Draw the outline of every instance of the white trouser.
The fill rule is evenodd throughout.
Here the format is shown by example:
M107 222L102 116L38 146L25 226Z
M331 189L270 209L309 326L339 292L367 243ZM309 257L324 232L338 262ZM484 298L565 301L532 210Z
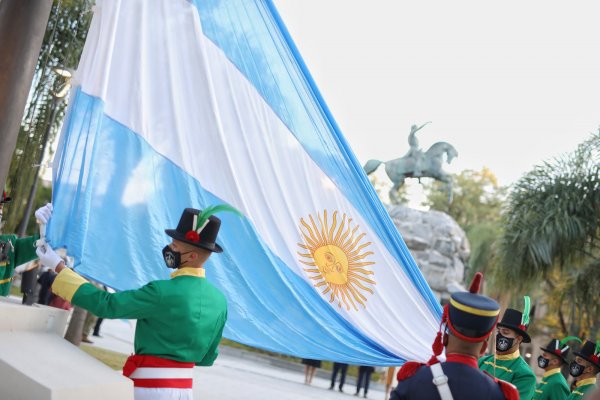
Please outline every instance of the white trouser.
M152 388L134 387L134 399L137 400L193 400L193 389L163 388Z

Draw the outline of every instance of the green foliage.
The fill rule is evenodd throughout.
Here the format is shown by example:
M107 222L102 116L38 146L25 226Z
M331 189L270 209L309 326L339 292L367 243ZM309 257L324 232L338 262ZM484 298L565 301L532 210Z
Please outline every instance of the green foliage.
M579 146L574 152L538 166L519 180L512 190L503 220L503 232L499 247L502 268L498 270L498 281L522 291L538 288L539 302L547 304L549 313L542 323L564 336L573 335L596 338L600 330L600 277L598 273L600 266L600 130Z
M518 276L527 282L546 277L549 271L556 267L564 269L583 262L598 245L600 220L600 134L596 134L591 139L580 145L574 153L536 167L517 182L509 197L508 209L505 215L502 245L503 263L511 274Z
M453 176L453 201L449 204L444 184L436 181L424 185L427 198L423 204L431 209L444 212L453 217L465 232L470 243L471 253L469 260L469 267L470 275L477 271L483 272L487 276L486 281L488 286L493 286L493 272L498 263L498 255L497 244L500 233L500 227L499 223L504 202L506 189L498 185L496 177L489 169L484 168L480 171L465 170L458 174ZM471 280L469 275L466 280Z
M466 231L471 227L480 223L498 221L505 196L505 189L499 186L496 178L490 170L484 167L481 171L465 170L458 174L453 174L453 201L449 203L444 183L437 181L424 185L427 198L423 205L435 210L442 211L453 217L462 228Z
M471 249L469 260L469 268L473 273L478 271L483 273L486 278L484 282L487 287L494 288L498 286L494 279L495 275L494 272L499 260L498 253L498 241L501 230L499 222L479 222L472 226L468 227L466 232Z
M20 129L7 180L7 189L14 201L5 208L5 232L16 232L26 210L30 192L39 174L39 165L44 158L48 158L50 145L56 136L63 119L67 101L57 101L52 94L57 92L65 80L53 72L53 68L75 68L80 58L92 13L87 12L92 4L92 0L54 0L34 76L26 110Z

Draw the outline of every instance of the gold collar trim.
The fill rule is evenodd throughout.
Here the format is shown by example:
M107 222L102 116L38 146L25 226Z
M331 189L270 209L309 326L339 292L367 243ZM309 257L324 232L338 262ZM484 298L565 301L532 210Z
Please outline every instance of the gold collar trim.
M496 357L497 360L511 360L516 359L520 357L520 352L518 348L517 349L515 352L508 354L501 355L497 354Z
M586 385L595 384L596 382L596 378L594 377L590 378L587 378L577 382L576 385L576 387L584 386Z
M561 372L561 369L559 368L554 368L544 373L543 376L545 378L550 376Z
M201 278L205 278L205 270L204 268L200 268L184 267L186 268L181 268L170 274L171 278L174 278L180 276L192 276Z

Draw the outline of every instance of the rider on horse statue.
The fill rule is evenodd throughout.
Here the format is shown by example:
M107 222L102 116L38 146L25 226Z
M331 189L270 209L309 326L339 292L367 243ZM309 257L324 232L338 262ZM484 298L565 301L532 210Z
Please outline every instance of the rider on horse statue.
M448 199L451 203L452 195L452 177L442 170L443 159L443 155L446 154L446 162L449 163L459 155L455 148L447 142L439 142L435 143L424 153L420 147L415 133L431 122L428 122L420 126L412 125L408 140L410 148L407 154L403 157L384 162L377 160L369 160L363 168L368 175L375 171L382 163L385 164L385 171L394 184L390 191L390 197L393 203L398 203L398 191L403 184L406 178L415 178L430 177L446 183L448 194Z

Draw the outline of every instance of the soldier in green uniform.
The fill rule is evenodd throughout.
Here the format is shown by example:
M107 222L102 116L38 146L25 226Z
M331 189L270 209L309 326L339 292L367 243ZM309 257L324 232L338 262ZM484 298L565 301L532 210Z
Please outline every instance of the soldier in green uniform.
M545 347L541 347L542 353L538 358L538 366L545 371L542 379L536 388L533 400L565 400L569 394L569 387L567 382L561 371L561 365L567 363L567 356L570 349L567 344L571 339L581 343L580 339L574 336L570 336L561 340L553 339Z
M569 372L576 380L575 387L567 399L570 400L580 400L588 391L592 391L596 386L596 377L600 370L600 346L593 342L587 341L582 348L580 352L574 352L575 356L575 360L572 361L569 367Z
M137 320L134 345L135 354L129 357L123 368L123 374L134 380L135 400L187 400L192 400L193 366L212 366L218 354L218 346L227 317L227 303L224 295L205 278L204 264L212 253L220 253L224 249L215 241L222 221L212 213L220 211L238 211L228 206L222 205L207 208L203 211L186 207L176 229L165 229L166 234L172 238L172 242L163 248L162 254L166 267L174 269L170 279L153 281L138 289L112 293L101 290L64 265L62 261L47 243L37 249L42 263L58 273L51 288L54 293L75 305L83 308L102 318L124 318Z
M28 237L20 238L13 234L0 234L0 296L8 296L15 267L37 258L35 244L37 237ZM4 205L10 202L11 198L7 196L4 190L0 202L0 233L2 226L2 215Z
M519 347L522 342L528 343L532 341L527 331L529 320L530 300L528 296L525 296L525 306L523 312L513 309L507 309L504 314L501 321L497 324L496 339L496 354L485 356L479 359L479 368L497 378L511 383L516 386L519 392L521 400L531 400L535 392L536 382L536 378L530 367L520 355Z

